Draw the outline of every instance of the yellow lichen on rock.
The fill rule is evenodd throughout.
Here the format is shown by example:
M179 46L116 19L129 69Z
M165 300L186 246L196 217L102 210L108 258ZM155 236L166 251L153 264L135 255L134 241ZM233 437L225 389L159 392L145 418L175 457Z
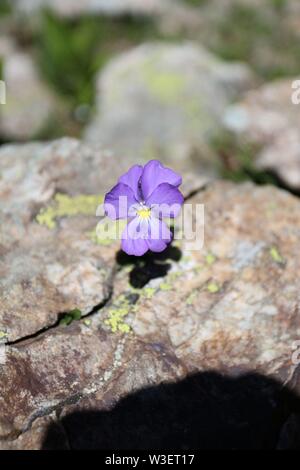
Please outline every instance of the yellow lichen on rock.
M183 91L185 87L184 77L176 71L172 72L168 70L164 70L158 71L157 67L155 62L149 60L149 63L145 64L142 70L143 74L143 78L148 87L150 91L160 102L167 103L177 102L179 96Z
M112 244L116 240L120 240L123 231L128 223L127 219L112 220L108 218L98 223L96 229L89 233L91 240L95 243L99 245L108 246Z
M50 229L54 229L57 224L57 219L63 217L67 217L79 215L95 215L98 205L103 202L103 195L84 195L70 196L65 194L57 193L54 198L54 201L46 208L41 209L40 213L37 215L36 220L40 225L44 225Z
M108 317L104 323L110 328L113 333L120 332L125 333L129 333L131 329L129 325L123 320L130 312L134 312L136 309L134 305L132 305L125 295L121 294L116 300L108 312Z

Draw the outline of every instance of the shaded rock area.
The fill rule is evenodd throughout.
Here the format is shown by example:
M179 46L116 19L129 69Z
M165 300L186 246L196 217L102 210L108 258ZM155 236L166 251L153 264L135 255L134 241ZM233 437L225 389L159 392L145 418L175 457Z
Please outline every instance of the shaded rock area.
M43 82L39 75L38 70L33 58L27 53L18 49L12 40L4 36L0 38L0 46L1 78L5 81L6 87L6 104L1 106L0 113L0 135L2 139L23 140L37 137L48 125L57 113L63 112L63 106L59 105L57 99Z
M243 144L254 146L257 150L254 162L257 168L272 171L278 176L285 185L293 190L300 191L300 116L298 102L299 93L296 88L292 88L292 84L296 81L296 77L278 81L265 85L258 89L247 93L242 101L228 109L225 116L225 123L227 127ZM292 102L293 93L296 101Z
M81 448L162 448L166 446L180 449L221 447L234 448L299 448L299 367L293 358L299 334L299 294L300 202L296 197L273 187L258 187L251 183L239 185L222 181L212 183L183 174L186 205L191 204L193 218L185 220L201 234L201 224L195 225L195 210L198 204L205 205L205 239L203 248L191 251L190 241L177 239L179 225L175 224L175 241L164 253L132 258L119 251L119 241L102 240L94 233L97 220L95 213L103 195L130 164L124 157L115 166L110 153L67 138L52 143L5 146L0 150L1 226L0 336L4 353L0 367L0 449Z
M216 161L213 151L209 149L211 139L217 135L222 127L221 118L225 108L244 91L250 88L254 80L251 71L243 64L222 62L198 45L191 42L180 44L149 43L138 47L112 61L99 75L97 87L97 114L86 132L86 140L94 142L99 141L127 159L132 154L145 161L152 158L162 158L184 169L194 167L200 168L202 172L214 173Z

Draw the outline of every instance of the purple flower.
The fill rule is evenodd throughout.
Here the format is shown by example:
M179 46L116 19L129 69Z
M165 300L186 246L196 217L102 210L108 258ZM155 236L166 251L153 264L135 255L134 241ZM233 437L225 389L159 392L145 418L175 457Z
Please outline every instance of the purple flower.
M143 167L139 165L134 165L123 175L119 179L118 184L111 189L105 196L104 205L105 214L113 220L129 218L129 222L122 234L122 249L129 255L141 256L149 250L156 252L162 252L172 240L172 234L162 218L173 218L179 214L184 199L178 188L182 181L182 177L170 169L165 167L158 160L151 160Z

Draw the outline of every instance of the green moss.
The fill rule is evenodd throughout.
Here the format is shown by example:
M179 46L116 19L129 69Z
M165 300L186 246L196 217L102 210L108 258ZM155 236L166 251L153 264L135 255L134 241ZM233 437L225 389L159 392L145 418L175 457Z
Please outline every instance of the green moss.
M42 209L35 219L40 225L44 225L53 230L57 224L57 219L63 217L67 217L79 215L95 215L98 205L103 202L103 195L87 195L69 196L61 193L57 193L54 198L54 202L49 207Z
M0 330L0 340L1 340L7 337L9 335L4 331Z
M278 247L272 246L274 247L271 247L269 252L271 257L275 262L279 264L283 264L284 262L284 260L277 248Z
M80 309L77 308L72 310L63 316L60 320L59 325L63 325L66 326L70 325L73 321L77 321L81 319L82 313Z
M208 292L213 293L211 294L219 292L220 288L217 283L212 282L208 284L207 287Z

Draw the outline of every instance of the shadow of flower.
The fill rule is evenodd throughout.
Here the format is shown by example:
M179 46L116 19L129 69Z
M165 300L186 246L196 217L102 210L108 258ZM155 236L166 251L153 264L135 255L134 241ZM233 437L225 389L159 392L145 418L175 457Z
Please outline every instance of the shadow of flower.
M167 274L171 267L170 261L179 261L182 255L181 251L179 248L169 245L163 252L157 253L149 252L140 257L130 256L121 250L117 253L116 258L117 263L121 266L133 265L131 272L130 270L129 279L130 285L135 288L142 288L152 279L163 277Z

